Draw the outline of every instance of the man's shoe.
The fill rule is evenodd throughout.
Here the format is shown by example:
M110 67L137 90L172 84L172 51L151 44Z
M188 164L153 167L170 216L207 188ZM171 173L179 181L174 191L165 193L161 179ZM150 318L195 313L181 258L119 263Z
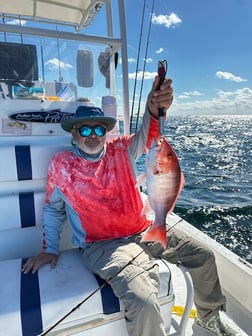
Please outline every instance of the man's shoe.
M211 318L207 319L200 319L200 318L196 316L195 321L192 328L193 328L193 335L198 336L234 336L239 334L232 328L225 323L220 320L219 314L214 314Z

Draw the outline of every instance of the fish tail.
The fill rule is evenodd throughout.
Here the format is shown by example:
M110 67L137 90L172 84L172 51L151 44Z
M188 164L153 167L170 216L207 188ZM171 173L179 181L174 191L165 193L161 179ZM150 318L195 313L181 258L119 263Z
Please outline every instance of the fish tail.
M160 242L164 249L166 249L167 245L166 234L166 229L165 225L152 225L148 230L143 236L141 240L141 242L145 242L156 241Z

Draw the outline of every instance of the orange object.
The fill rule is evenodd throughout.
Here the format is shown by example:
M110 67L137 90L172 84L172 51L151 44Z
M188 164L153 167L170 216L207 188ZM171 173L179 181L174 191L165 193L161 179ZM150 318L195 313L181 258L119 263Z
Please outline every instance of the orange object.
M60 101L61 99L59 97L55 96L46 96L45 99L46 100Z

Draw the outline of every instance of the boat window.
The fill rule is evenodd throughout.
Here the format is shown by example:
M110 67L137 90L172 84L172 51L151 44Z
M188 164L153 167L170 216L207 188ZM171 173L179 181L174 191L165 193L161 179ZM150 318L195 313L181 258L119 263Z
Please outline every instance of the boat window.
M101 92L105 95L110 95L114 86L115 72L118 56L117 50L112 47L103 44L69 40L51 37L36 37L22 34L22 38L17 34L0 34L0 82L4 98L11 99L37 99L61 101L75 101L81 97L87 97L97 104L101 104L100 98Z
M17 43L0 42L0 79L3 80L17 82L22 81L31 82L38 79L38 73L37 54L36 45Z

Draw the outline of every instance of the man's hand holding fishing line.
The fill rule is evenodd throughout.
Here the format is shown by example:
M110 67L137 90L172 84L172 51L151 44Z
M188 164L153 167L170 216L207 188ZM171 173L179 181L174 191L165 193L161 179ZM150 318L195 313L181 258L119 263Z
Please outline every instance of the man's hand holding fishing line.
M161 85L159 90L157 89L159 85L160 80L158 76L156 76L151 90L148 96L147 101L147 105L153 117L158 118L158 108L162 107L166 110L171 106L173 99L173 93L172 80L169 78L165 79Z

